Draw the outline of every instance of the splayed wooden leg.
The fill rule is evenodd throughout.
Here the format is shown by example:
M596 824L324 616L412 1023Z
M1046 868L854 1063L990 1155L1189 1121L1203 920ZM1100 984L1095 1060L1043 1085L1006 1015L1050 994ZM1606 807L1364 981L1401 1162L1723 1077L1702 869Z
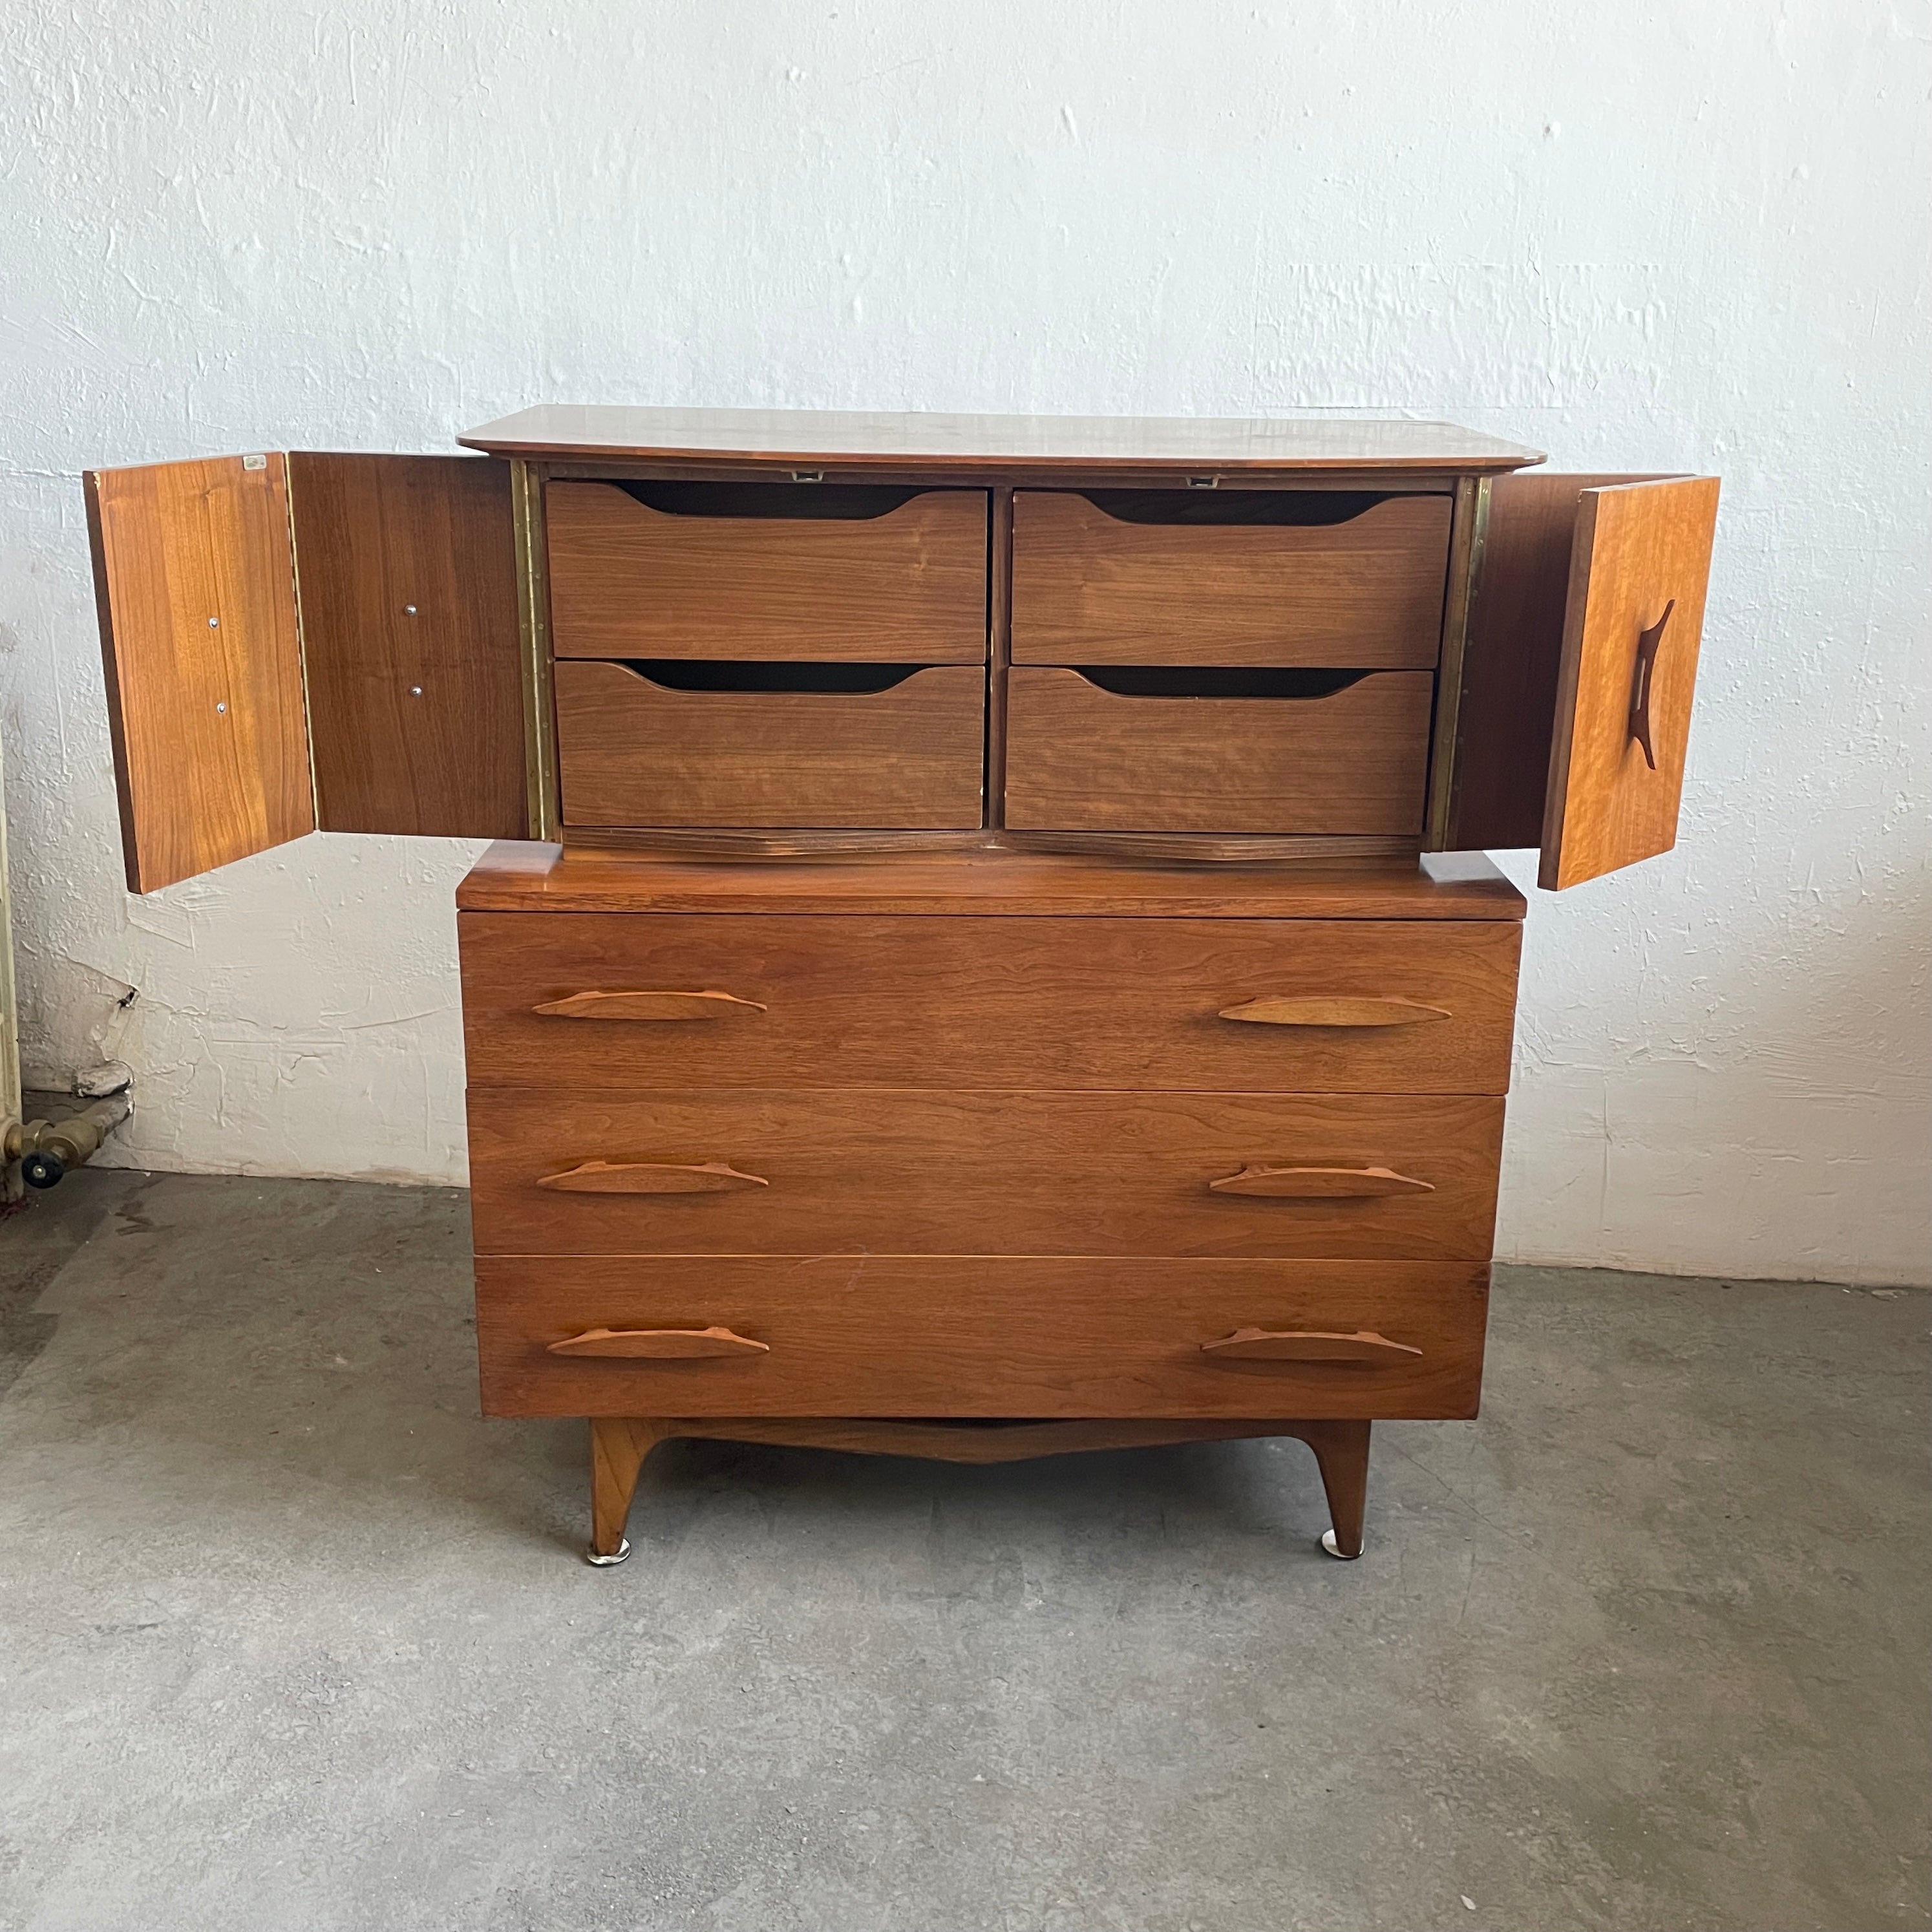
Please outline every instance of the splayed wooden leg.
M596 1418L590 1420L592 1536L586 1559L594 1566L605 1567L622 1562L630 1552L625 1529L638 1477L646 1456L666 1432L661 1422L650 1418Z
M1330 1556L1351 1560L1361 1555L1372 1425L1369 1421L1348 1420L1304 1424L1297 1430L1316 1454L1330 1513L1332 1527L1321 1539L1322 1546Z

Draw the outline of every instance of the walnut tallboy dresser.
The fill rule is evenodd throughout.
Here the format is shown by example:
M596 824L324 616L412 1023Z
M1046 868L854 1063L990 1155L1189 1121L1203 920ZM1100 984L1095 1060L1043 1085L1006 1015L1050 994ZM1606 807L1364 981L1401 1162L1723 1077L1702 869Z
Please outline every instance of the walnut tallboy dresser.
M1328 1492L1330 1554L1360 1552L1372 1420L1476 1414L1523 900L1480 853L1540 844L1543 886L1562 888L1667 850L1674 839L1718 492L1713 478L1526 475L1538 454L1446 425L1396 422L1118 422L551 407L463 437L482 458L262 454L91 473L87 488L130 888L142 893L316 830L494 838L459 896L482 1404L490 1414L590 1418L593 1562L617 1562L640 1464L657 1440L691 1435L987 1461L1100 1447L1285 1434L1312 1446Z

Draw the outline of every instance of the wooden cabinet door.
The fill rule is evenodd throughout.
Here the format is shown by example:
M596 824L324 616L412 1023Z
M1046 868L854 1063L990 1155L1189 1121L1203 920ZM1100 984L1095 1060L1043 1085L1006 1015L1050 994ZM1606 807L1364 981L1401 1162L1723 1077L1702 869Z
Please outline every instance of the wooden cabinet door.
M1668 850L1675 842L1719 486L1715 477L1544 476L1532 472L1496 480L1460 681L1451 770L1442 818L1428 842L1443 849L1541 846L1540 884L1559 890Z
M145 893L302 836L316 826L290 550L286 458L270 453L89 472L85 482L129 890Z
M270 453L89 472L85 478L128 886L146 893L315 830L517 838L526 830L524 705L508 469L489 459Z
M319 829L333 831L516 838L527 836L524 706L509 465L472 457L296 454L288 458L296 568Z

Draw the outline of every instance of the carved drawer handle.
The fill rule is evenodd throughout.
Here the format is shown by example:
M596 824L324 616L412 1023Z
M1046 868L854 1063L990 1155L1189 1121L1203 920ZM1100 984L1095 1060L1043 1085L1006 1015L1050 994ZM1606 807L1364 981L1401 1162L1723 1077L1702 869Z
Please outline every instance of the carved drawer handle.
M548 1345L548 1352L565 1356L637 1358L670 1360L733 1357L770 1352L768 1344L746 1338L723 1326L701 1328L617 1330L600 1327Z
M1262 996L1220 1011L1219 1017L1225 1020L1264 1024L1313 1028L1354 1028L1404 1026L1450 1018L1450 1010L1395 996Z
M1381 1197L1434 1191L1433 1184L1398 1173L1386 1167L1268 1166L1249 1164L1235 1174L1209 1182L1210 1191L1244 1196L1304 1199Z
M1202 1353L1221 1360L1259 1360L1370 1365L1394 1365L1422 1357L1422 1350L1393 1342L1376 1332L1274 1331L1244 1326L1226 1336L1201 1344Z
M586 991L538 1004L533 1010L543 1016L610 1021L665 1022L711 1020L724 1017L735 1008L764 1012L769 1010L764 1004L710 988L702 991L624 992Z
M697 1164L649 1163L613 1163L595 1159L538 1180L538 1186L553 1190L611 1195L684 1195L725 1192L770 1186L766 1178L740 1172L722 1160Z

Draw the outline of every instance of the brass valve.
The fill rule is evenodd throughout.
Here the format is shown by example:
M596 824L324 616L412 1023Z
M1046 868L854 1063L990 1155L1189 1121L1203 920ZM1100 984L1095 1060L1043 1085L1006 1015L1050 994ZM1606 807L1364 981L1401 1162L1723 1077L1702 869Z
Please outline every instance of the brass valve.
M124 1092L95 1102L76 1114L57 1123L40 1120L11 1124L5 1130L3 1151L6 1160L20 1161L22 1178L28 1186L43 1190L55 1186L69 1168L85 1163L99 1148L109 1133L130 1116L132 1108L129 1096Z

